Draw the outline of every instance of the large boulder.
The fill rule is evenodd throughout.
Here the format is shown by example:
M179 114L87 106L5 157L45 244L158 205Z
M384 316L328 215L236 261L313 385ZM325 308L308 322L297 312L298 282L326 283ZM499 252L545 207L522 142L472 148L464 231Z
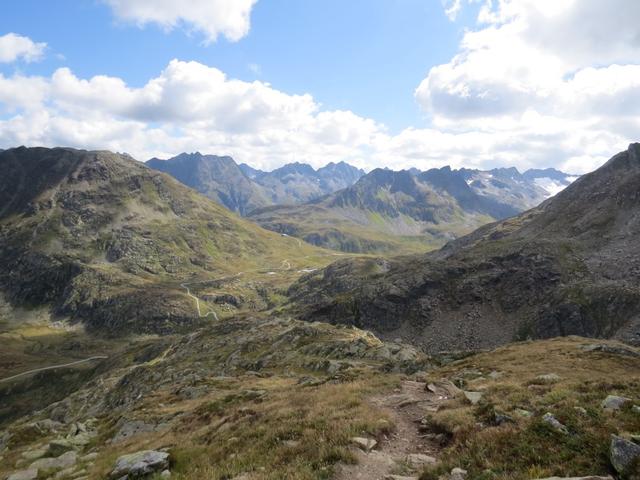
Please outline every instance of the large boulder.
M610 454L610 459L612 464L616 471L620 474L622 478L632 473L635 473L634 468L640 470L640 446L631 441L616 435L611 435Z
M29 467L29 469L43 470L47 471L52 470L58 470L67 468L76 464L77 460L77 454L73 451L69 451L55 458L41 458L33 462Z
M150 474L163 471L169 467L169 453L160 451L149 450L145 450L119 457L116 462L114 469L109 476L115 479L127 478L132 479L143 477Z

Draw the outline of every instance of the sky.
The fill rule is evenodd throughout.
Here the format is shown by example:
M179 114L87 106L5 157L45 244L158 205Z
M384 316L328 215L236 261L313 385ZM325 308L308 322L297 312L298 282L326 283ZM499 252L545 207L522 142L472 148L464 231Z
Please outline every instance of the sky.
M127 152L142 161L154 156L166 158L184 151L228 155L259 168L271 169L295 160L316 166L343 160L368 170L378 167L424 169L443 166L481 168L515 166L522 170L552 166L573 173L590 172L640 136L640 2L633 0L340 0L4 0L0 17L0 149L21 145L67 146Z

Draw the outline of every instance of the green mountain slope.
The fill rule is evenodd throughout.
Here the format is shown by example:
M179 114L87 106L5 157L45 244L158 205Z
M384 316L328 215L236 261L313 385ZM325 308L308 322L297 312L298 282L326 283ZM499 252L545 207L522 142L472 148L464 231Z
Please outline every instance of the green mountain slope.
M302 205L270 207L254 211L248 217L265 228L295 236L315 245L350 252L402 253L424 251L440 246L448 241L496 219L515 214L519 211L511 206L477 194L468 186L461 174L444 168L416 174L377 169L364 176L352 186L316 201Z
M120 335L130 331L163 333L192 327L210 320L214 314L202 319L209 310L234 313L240 303L254 309L265 308L270 304L268 285L287 284L300 268L312 266L331 257L310 258L316 253L313 248L264 230L237 217L218 204L200 195L166 175L152 170L128 157L107 152L92 152L60 148L53 149L21 147L0 152L0 167L3 172L0 182L0 290L8 303L14 306L51 305L52 314L83 322L88 327ZM199 312L192 297L181 283L209 281L191 286L190 290L208 295L211 305L204 301Z

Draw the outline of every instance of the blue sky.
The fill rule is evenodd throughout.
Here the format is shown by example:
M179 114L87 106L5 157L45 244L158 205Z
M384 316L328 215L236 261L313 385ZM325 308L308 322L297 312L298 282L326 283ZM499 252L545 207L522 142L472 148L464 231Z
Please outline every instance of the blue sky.
M578 173L591 170L640 136L640 41L640 1L627 0L399 0L192 0L188 2L157 0L5 0L0 18L0 149L18 145L58 145L126 151L141 159L197 150L231 156L259 167L272 168L291 161L304 161L316 166L343 159L361 167L424 168L446 165L485 168L514 165L520 168L555 166Z
M231 77L250 81L259 78L288 93L310 93L327 109L347 109L382 122L394 131L399 131L408 125L424 123L425 116L413 97L413 91L433 65L445 62L453 56L463 32L463 18L454 23L448 20L439 0L260 0L251 13L251 30L247 36L235 43L223 38L212 44L205 44L202 34L195 32L185 35L187 29L179 28L167 33L162 27L150 25L143 29L115 19L109 7L97 1L60 0L53 2L42 0L8 1L0 18L0 32L17 32L36 41L47 41L50 55L42 62L17 66L24 72L47 75L60 66L68 66L80 77L108 74L124 78L131 86L141 86L163 69L171 59L193 60L219 68ZM0 71L10 74L16 66L0 64Z

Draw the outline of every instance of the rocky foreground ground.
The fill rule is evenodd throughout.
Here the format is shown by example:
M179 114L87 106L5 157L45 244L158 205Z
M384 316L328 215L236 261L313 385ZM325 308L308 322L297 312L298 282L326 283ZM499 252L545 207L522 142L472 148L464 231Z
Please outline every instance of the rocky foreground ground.
M640 351L622 344L590 340L577 337L515 344L462 358L455 354L430 359L409 346L383 343L369 333L353 328L285 320L248 319L224 322L188 336L166 338L105 361L77 391L31 415L6 424L0 437L1 477L13 480L35 479L154 478L200 479L438 479L529 479L565 477L638 479L640 471ZM0 385L3 401L10 401L18 385Z

